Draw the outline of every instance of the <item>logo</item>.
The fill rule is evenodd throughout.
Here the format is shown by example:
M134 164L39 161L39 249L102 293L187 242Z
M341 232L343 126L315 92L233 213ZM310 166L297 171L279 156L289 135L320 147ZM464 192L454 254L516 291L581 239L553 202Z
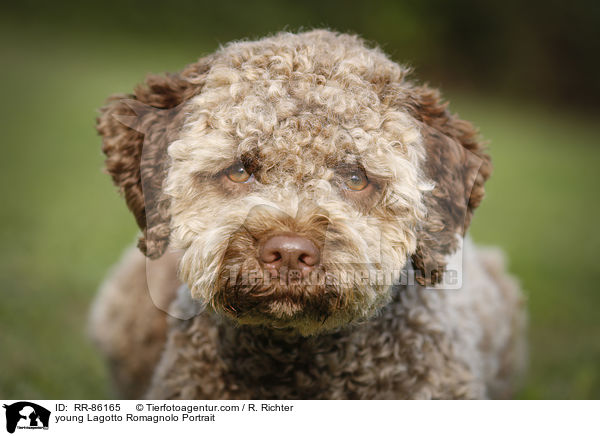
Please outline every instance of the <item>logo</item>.
M48 429L51 412L45 408L31 402L22 401L7 405L2 405L6 410L6 428L9 433L14 433L15 429Z

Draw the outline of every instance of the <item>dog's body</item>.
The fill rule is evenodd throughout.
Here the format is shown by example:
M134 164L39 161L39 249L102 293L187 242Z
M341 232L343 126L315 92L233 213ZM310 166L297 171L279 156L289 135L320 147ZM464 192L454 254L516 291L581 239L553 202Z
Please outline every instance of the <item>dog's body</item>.
M481 398L510 396L513 381L523 363L523 310L519 289L506 274L500 254L475 247L468 238L461 242L472 213L483 197L483 185L492 169L471 125L449 114L435 92L407 81L405 70L356 38L320 30L297 35L281 34L261 41L232 44L175 75L152 78L133 95L113 97L99 121L109 171L122 191L143 232L140 248L152 261L129 251L103 287L92 314L93 335L112 365L114 378L123 395L131 397L239 399L246 398ZM463 284L457 289L446 289L450 259ZM169 308L171 318L156 307Z

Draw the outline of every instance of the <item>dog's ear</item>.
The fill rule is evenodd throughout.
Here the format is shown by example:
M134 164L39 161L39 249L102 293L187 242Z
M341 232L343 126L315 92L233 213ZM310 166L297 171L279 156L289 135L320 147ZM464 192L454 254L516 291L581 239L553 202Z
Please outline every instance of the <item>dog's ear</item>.
M470 223L473 211L480 203L484 196L484 184L491 174L492 168L490 157L486 153L476 130L469 122L459 119L448 111L447 104L443 103L438 92L425 86L413 88L409 95L407 108L411 114L420 124L426 155L424 165L425 174L435 184L433 190L427 193L424 200L427 210L427 217L418 230L416 251L412 257L417 274L416 280L423 285L433 285L440 282L445 269L447 256L455 252L459 247L459 238L464 235Z
M162 255L168 246L170 217L168 201L163 194L162 187L166 175L168 163L167 148L169 144L176 140L183 123L185 102L201 91L204 76L210 65L209 58L203 58L180 73L162 76L154 75L148 77L145 83L136 87L133 94L111 96L97 119L97 129L104 139L102 149L106 156L106 169L124 196L127 204L142 232L138 245L141 251L149 257L155 259Z

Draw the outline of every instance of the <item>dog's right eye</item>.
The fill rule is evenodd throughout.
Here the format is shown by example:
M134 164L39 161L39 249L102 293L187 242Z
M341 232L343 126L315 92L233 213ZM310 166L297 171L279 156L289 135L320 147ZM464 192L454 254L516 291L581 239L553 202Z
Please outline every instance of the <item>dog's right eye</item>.
M243 163L238 161L237 163L228 168L225 172L227 178L233 182L238 183L247 183L252 179L253 175L247 171Z

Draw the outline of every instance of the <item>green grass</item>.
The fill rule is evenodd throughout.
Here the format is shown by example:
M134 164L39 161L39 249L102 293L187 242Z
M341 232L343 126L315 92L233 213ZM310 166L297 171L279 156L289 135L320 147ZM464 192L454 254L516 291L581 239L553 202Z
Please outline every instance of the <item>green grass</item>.
M463 116L474 121L490 141L489 147L496 169L487 187L487 197L475 217L471 233L478 242L501 245L509 255L511 271L519 278L528 297L530 313L530 368L527 384L521 394L523 398L600 398L600 320L597 313L600 306L598 252L600 241L598 226L600 207L597 201L599 182L597 170L600 164L600 151L595 131L595 120L546 108L541 108L517 102L490 102L486 98L453 98L454 108Z
M0 162L1 209L0 290L0 398L104 398L109 396L105 369L86 337L85 328L88 306L103 275L137 233L133 221L106 175L102 174L101 144L93 128L96 110L110 93L128 91L149 72L175 71L216 46L208 42L178 45L155 41L139 41L111 36L100 39L89 36L54 33L15 36L14 30L3 26L0 49L2 150ZM597 194L600 159L595 120L583 118L551 108L458 93L452 96L452 108L478 125L489 143L496 169L488 189L488 196L473 221L472 233L478 242L500 245L508 252L511 268L527 290L530 312L531 367L521 398L600 398L600 295L597 284L600 276L596 255L600 246Z

